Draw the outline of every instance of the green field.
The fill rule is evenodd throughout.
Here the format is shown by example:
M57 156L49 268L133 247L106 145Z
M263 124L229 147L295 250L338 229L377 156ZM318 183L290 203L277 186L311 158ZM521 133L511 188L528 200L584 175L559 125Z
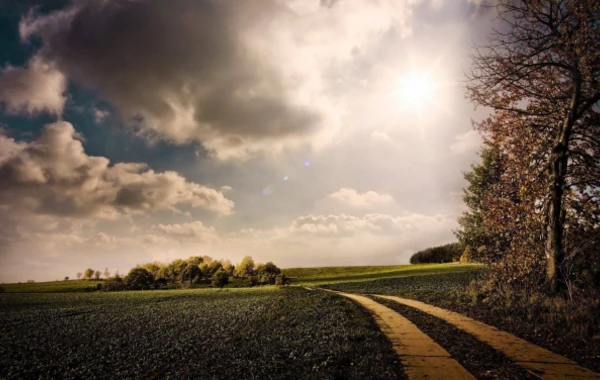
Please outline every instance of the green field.
M109 293L0 294L0 324L4 333L0 336L0 378L186 378L190 377L215 378L270 378L347 379L394 379L401 375L402 371L391 347L368 314L350 301L325 292L311 291L296 287L281 288L265 287L258 289L213 290L209 289Z
M466 287L477 277L478 273L475 269L466 271L448 271L434 274L426 273L420 273L420 275L381 279L359 282L334 283L321 285L323 288L353 293L392 295L413 298L429 298L437 296L443 297L450 292L463 290Z
M6 293L45 293L68 292L85 292L87 287L95 288L98 283L102 281L90 280L69 280L67 281L37 282L33 283L7 284L0 285Z
M428 264L408 265L386 266L358 266L336 267L302 268L297 268L283 269L282 271L286 276L290 278L293 285L320 285L325 284L377 280L375 279L406 277L433 274L454 273L458 272L475 271L482 266L475 264L464 264L452 263L450 264Z
M375 280L385 278L392 278L416 276L428 274L437 274L473 271L481 267L475 264L454 264L430 264L383 266L358 266L336 267L302 268L291 268L281 270L291 281L291 285L308 286L313 286L326 284ZM0 285L8 293L46 293L69 292L83 292L90 288L94 288L102 281L88 280L70 280L68 281L59 281L13 284L6 284ZM240 287L240 281L232 280L228 287Z
M445 264L438 265L302 268L284 270L296 286L217 289L202 289L125 292L85 292L86 287L95 287L96 281L62 281L3 285L5 293L0 295L0 325L4 331L0 339L0 378L180 378L184 377L282 379L292 378L337 379L392 379L402 377L403 372L389 342L378 328L370 314L347 299L328 292L305 290L303 285L315 285L356 292L396 292L400 289L447 289L464 286L475 274L478 266L470 265Z

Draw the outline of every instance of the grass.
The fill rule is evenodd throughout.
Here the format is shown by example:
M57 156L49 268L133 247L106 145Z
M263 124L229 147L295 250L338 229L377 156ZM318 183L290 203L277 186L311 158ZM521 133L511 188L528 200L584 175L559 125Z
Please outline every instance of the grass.
M335 267L299 268L282 269L282 272L291 280L291 285L310 286L347 282L368 281L385 278L391 278L415 276L430 274L439 274L472 271L480 267L479 265L451 263L453 264L428 264L385 266L357 266ZM0 285L8 293L51 293L74 292L85 292L89 287L93 288L102 281L88 280L69 280L67 281L58 281L12 284L6 284ZM246 287L246 281L231 279L228 288Z
M402 376L402 370L390 344L376 326L371 316L349 300L324 292L307 290L297 287L264 287L256 289L233 289L229 290L203 289L141 292L28 294L7 293L0 295L0 326L4 332L0 336L0 378L187 378L191 377L225 378L290 379L301 377L308 379L394 379Z
M90 280L68 280L66 281L57 281L45 282L4 284L0 285L6 293L41 293L74 292L85 292L88 287L94 288L95 286L102 281Z
M600 372L600 323L594 310L600 310L600 301L577 306L555 299L520 300L513 297L505 300L482 300L469 290L469 285L478 275L480 266L453 264L423 264L419 265L306 268L283 269L295 286L281 288L271 287L216 289L202 289L109 293L97 292L85 293L85 288L96 285L96 281L60 281L43 283L2 285L7 293L0 294L0 327L5 332L0 337L0 378L108 377L125 378L151 377L262 378L310 378L320 379L349 378L396 378L402 375L402 370L387 340L364 309L348 300L330 293L304 290L301 286L315 286L355 293L396 295L420 300L467 315L526 339ZM402 306L390 304L438 341L466 367L481 378L519 378L518 369L467 336L436 319Z
M464 264L452 263L450 264L428 264L408 265L386 266L358 266L336 267L302 268L295 268L283 269L282 272L290 279L293 285L299 285L314 286L318 285L349 282L368 281L385 278L393 278L415 276L430 274L454 273L458 272L473 271L481 267L476 264Z
M392 278L385 278L371 281L334 283L319 285L324 288L354 293L394 295L412 298L421 298L425 297L429 299L437 297L444 298L451 292L464 290L477 276L479 271L471 269L472 270L436 272L432 274L429 272L418 272L418 275Z

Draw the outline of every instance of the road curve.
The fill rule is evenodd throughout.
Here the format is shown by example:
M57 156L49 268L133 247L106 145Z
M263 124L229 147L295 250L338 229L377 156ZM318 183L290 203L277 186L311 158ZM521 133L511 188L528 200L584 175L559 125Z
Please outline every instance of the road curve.
M418 301L393 296L375 295L377 297L397 302L417 309L439 318L456 327L474 336L481 341L489 345L513 360L519 365L525 368L533 374L543 380L576 379L586 380L591 379L600 379L600 375L564 357L496 328L460 314L437 307Z
M463 367L444 349L423 332L413 323L395 311L367 297L339 292L333 292L339 295L352 299L370 311L374 316L383 333L388 337L403 366L409 380L435 379L458 380L476 379Z

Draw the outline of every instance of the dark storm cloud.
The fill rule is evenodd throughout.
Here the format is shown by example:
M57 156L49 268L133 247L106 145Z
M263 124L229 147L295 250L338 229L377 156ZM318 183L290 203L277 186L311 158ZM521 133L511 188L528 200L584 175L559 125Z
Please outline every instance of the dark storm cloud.
M209 151L219 156L235 155L246 149L252 150L270 141L304 136L311 133L318 127L323 115L318 108L308 106L297 99L294 91L299 84L280 63L260 57L262 41L253 39L255 33L272 18L285 17L289 12L274 1L242 2L175 0L168 3L160 0L133 1L115 0L111 1L98 0L75 3L71 8L44 16L30 15L21 22L21 34L24 40L37 35L45 41L39 55L54 63L73 80L97 91L117 108L123 117L131 122L136 121L143 132L180 143L194 140L203 142Z

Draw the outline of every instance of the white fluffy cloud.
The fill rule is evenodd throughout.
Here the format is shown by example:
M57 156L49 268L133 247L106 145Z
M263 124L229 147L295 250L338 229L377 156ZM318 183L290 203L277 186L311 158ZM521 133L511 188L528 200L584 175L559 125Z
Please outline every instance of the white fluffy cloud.
M338 66L351 65L373 40L377 41L391 29L404 36L410 33L410 13L416 0L294 1L263 0L258 2L175 0L166 5L162 0L124 1L89 0L75 2L68 8L45 15L28 14L20 24L21 36L25 41L37 35L44 43L38 54L74 81L95 90L115 107L126 121L137 126L143 134L180 143L198 141L217 158L243 157L255 151L273 151L306 143L323 144L340 129L343 104L332 95L330 79Z
M324 236L351 235L367 233L370 234L381 234L385 235L426 231L440 225L447 224L449 220L453 220L449 216L439 215L430 216L419 214L409 214L401 216L394 216L383 214L368 214L360 217L343 214L337 215L310 215L298 218L293 222L291 230L295 232L310 233Z
M45 61L39 57L35 56L29 60L25 68L12 66L8 65L0 70L0 102L9 113L19 113L32 114L42 112L48 112L54 114L60 114L63 110L66 99L64 95L66 88L67 81L63 74L51 63Z
M5 147L0 154L0 205L29 213L74 217L114 218L123 213L147 212L163 209L173 209L180 205L205 209L221 214L230 214L234 204L219 191L188 181L176 172L170 171L158 173L139 163L117 163L111 166L107 158L90 156L85 153L80 137L69 122L59 122L45 126L38 138L29 143L17 142L0 134L0 146Z
M375 205L392 203L393 199L389 194L381 194L373 191L369 191L362 193L357 192L357 190L349 188L342 188L331 194L330 198L334 199L340 202L353 207L367 207Z

